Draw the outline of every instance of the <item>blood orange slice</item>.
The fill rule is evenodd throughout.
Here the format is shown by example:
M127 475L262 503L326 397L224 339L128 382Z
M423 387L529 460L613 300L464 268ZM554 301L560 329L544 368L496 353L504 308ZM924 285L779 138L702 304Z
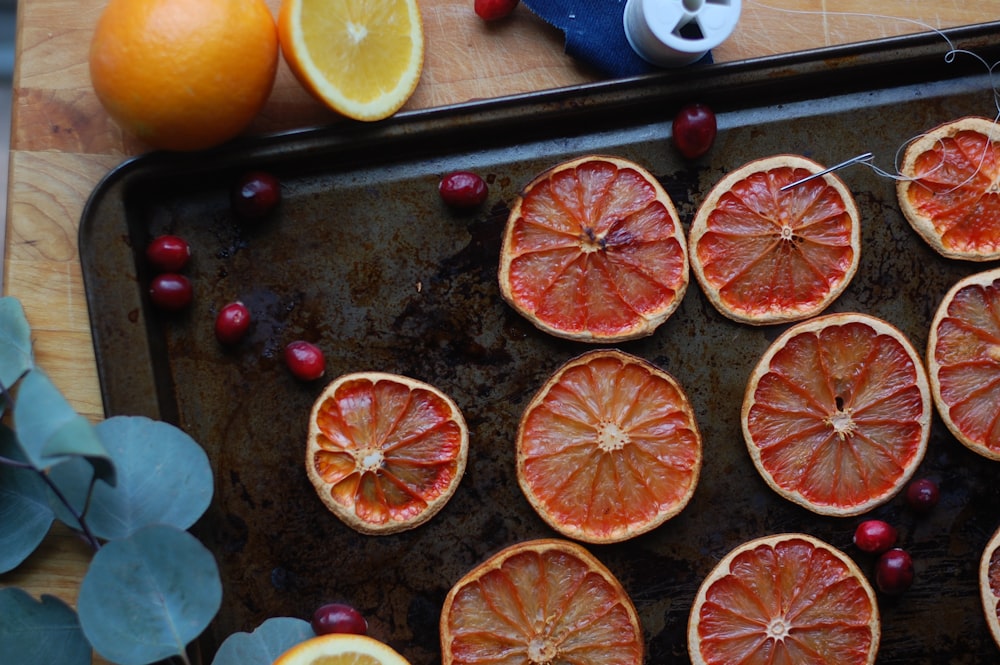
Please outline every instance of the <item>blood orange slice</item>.
M897 182L897 194L901 210L910 224L930 246L945 257L976 261L1000 259L1000 129L993 120L977 117L966 117L939 126L912 142L904 153L899 172L905 177Z
M651 174L637 164L615 157L587 156L556 165L534 178L514 201L504 233L500 257L499 286L505 300L540 329L559 337L591 342L615 342L649 335L677 309L688 284L689 265L683 230L671 199Z
M516 544L496 554L465 575L448 593L441 613L440 626L443 665L530 665L548 663L572 663L576 665L641 665L644 655L643 636L637 613L627 593L612 573L590 553L575 543L553 539L541 539Z
M885 321L863 314L827 314L792 326L770 346L750 376L741 413L744 437L753 461L765 481L780 495L821 515L858 515L891 499L910 479L925 455L933 409L927 376L918 353L900 331Z
M714 186L698 210L690 229L689 242L692 270L707 297L723 315L740 322L759 325L801 320L821 313L842 293L857 271L860 255L860 215L849 189L832 173L780 191L784 187L824 169L819 164L798 155L778 155L749 163L725 176Z
M688 647L693 665L732 665L736 663L780 663L788 665L871 665L875 660L880 641L880 620L875 593L863 574L848 556L823 541L807 535L791 533L760 538L740 545L727 555L702 582L691 611L688 627Z
M979 582L982 605L986 621L995 642L1000 646L1000 528L993 535L985 546L981 557L979 571Z
M928 344L927 363L932 392L937 411L950 431L968 448L990 459L1000 460L1000 268L967 276L954 285L942 300L932 321Z
M640 358L611 349L590 351L561 366L533 398L522 416L517 436L517 477L523 492L538 514L561 535L592 543L619 542L651 530L682 511L695 491L702 461L702 443L692 407L681 387L671 375Z
M368 534L389 534L416 527L434 516L453 495L464 472L468 453L468 427L457 405L438 388L411 378L378 372L362 372L341 376L330 383L316 400L311 414L306 456L306 471L324 504L345 523L360 532Z

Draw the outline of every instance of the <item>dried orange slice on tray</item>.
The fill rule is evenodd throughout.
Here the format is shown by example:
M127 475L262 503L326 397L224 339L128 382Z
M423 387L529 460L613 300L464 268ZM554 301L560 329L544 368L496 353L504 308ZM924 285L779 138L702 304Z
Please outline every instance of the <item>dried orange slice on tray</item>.
M308 639L290 648L277 659L273 665L411 665L404 657L389 646L369 636L344 633L322 635Z
M847 555L828 544L809 535L789 533L755 539L738 546L717 564L701 585L691 610L688 626L688 647L693 665L732 665L736 663L781 663L789 665L870 665L875 662L881 635L879 611L874 591L862 572Z
M328 509L357 531L368 534L389 534L412 528L424 523L440 511L455 492L465 469L468 453L468 427L458 406L438 388L412 378L380 372L359 372L338 377L327 386L315 401L311 414L306 456L306 471L319 496Z
M919 355L903 333L885 321L862 313L827 314L792 326L774 341L754 368L746 389L741 415L743 434L753 462L768 485L782 496L819 514L845 516L861 514L891 499L912 476L927 450L933 406L927 375Z
M1000 529L998 529L989 540L985 547L981 556L979 571L979 585L983 611L992 637L999 647L1000 645Z
M673 313L680 304L688 283L689 267L685 237L674 204L657 180L640 165L618 157L586 156L553 166L528 183L513 203L503 237L500 256L499 285L504 299L538 328L556 336L580 341L610 343L649 335Z
M978 117L965 117L936 127L911 143L904 153L899 170L903 178L897 182L897 195L901 210L909 223L928 244L944 257L976 261L1000 259L1000 130L994 120Z
M497 553L462 577L448 593L439 618L443 665L472 665L564 663L579 665L641 665L644 657L643 635L637 612L625 589L609 569L583 547L575 543L556 539L538 539L515 544Z
M824 169L812 160L796 155L777 155L748 163L723 177L712 189L699 208L690 228L689 243L691 267L706 296L720 313L736 321L756 325L796 321L821 313L843 292L857 271L860 258L860 214L852 194L840 179L832 173L780 190Z
M691 403L672 375L642 359L614 349L590 351L570 361L557 370L526 407L517 432L517 478L524 494L539 515L552 527L566 537L593 543L618 542L652 530L677 514L689 503L697 485L702 459L702 442Z
M968 448L990 459L1000 460L1000 269L993 269L963 278L953 286L943 298L932 321L928 344L927 365L932 393L938 413L952 434Z

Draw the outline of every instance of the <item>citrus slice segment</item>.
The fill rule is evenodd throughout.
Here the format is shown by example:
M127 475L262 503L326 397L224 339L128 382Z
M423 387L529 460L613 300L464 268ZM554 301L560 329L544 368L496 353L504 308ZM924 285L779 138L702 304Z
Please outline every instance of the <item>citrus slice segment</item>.
M819 539L804 534L788 533L759 538L740 545L722 559L701 584L690 614L688 626L688 647L693 665L731 665L735 663L770 663L822 665L870 665L875 661L880 641L880 619L874 591L864 575L847 555Z
M983 611L993 640L1000 646L1000 528L992 536L984 548L980 561L979 572L979 585Z
M627 593L610 570L580 545L556 539L540 539L515 544L496 554L469 572L454 585L446 597L440 619L440 631L443 665L472 665L564 663L579 665L641 665L644 657L643 634L637 613Z
M272 665L409 665L409 661L389 646L368 636L345 633L338 633L319 636L305 640L287 650Z
M692 406L682 388L671 375L644 360L614 349L589 351L559 368L528 404L519 424L516 446L517 477L523 493L542 519L564 536L591 543L619 542L652 530L680 512L688 504L696 488L702 461L702 442Z
M689 268L685 238L673 202L654 177L640 165L617 157L586 156L553 166L533 179L514 201L504 232L500 256L499 285L504 299L538 328L555 336L589 342L615 342L649 335L673 313L682 300L688 282Z
M921 237L940 254L949 258L977 261L1000 259L1000 129L993 120L979 117L966 117L940 125L920 137L908 146L901 161L900 172L904 178L897 181L897 197L904 216Z
M768 485L784 497L821 515L859 515L891 499L909 480L924 457L930 432L932 401L926 372L917 351L900 331L887 322L865 314L848 313L824 315L792 326L772 343L750 375L741 413L742 431L753 462Z
M927 365L932 393L938 413L952 434L968 448L990 459L1000 460L1000 269L993 269L963 278L953 286L943 298L932 321L928 344Z
M411 378L379 372L360 372L341 376L330 383L315 401L311 414L306 455L306 471L319 496L328 509L357 531L368 534L389 534L412 528L424 523L440 511L455 492L465 469L468 452L468 427L457 405L445 394L433 386Z
M798 155L777 155L748 163L723 177L709 192L690 226L689 243L692 269L705 294L720 313L739 322L760 325L801 320L821 313L843 292L857 271L860 258L860 215L852 194L839 178L832 173L803 182L782 192L781 188L823 170L818 163Z
M380 120L394 114L409 99L418 84L423 67L424 39L421 14L416 0L282 0L278 20L279 41L284 58L293 74L310 93L333 110L351 118L364 121Z

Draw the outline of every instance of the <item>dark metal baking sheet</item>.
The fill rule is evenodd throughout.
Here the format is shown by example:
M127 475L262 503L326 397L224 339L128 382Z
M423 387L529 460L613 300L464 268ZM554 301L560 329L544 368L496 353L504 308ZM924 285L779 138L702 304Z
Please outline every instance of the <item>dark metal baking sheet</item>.
M207 652L232 631L251 630L269 616L307 617L322 601L347 600L368 616L373 636L391 643L416 665L438 661L438 615L444 596L458 578L497 549L523 539L553 535L524 500L515 481L513 440L522 407L558 364L590 347L541 334L502 302L495 282L500 234L513 196L534 174L563 159L587 153L615 154L644 164L674 197L686 227L702 197L724 173L754 158L790 151L830 165L868 150L888 170L904 141L942 122L968 114L994 116L995 98L984 65L969 56L947 57L948 47L938 35L922 35L801 54L681 70L647 77L407 114L376 124L335 123L330 127L252 139L198 155L150 154L125 163L98 185L83 214L80 250L106 414L141 414L178 423L206 448L216 475L215 502L195 530L219 559L225 587L223 609L202 642ZM690 506L661 528L626 543L589 548L622 580L640 612L651 663L688 663L684 627L697 586L719 558L745 539L783 531L807 531L851 553L869 574L874 562L850 545L857 518L821 518L776 496L758 476L744 448L738 421L744 383L757 359L782 328L742 326L717 315L693 280L680 308L652 337L619 345L669 370L683 384L694 405L704 438L704 468ZM403 373L436 384L458 401L471 426L471 450L467 473L452 501L428 525L389 537L361 536L324 510L302 470L308 412L323 383L302 384L291 377L279 358L283 345L296 337L318 342L328 354L328 378L357 369ZM898 498L869 514L894 523L916 563L917 583L899 599L882 596L881 664L996 663L1000 660L980 610L976 572L981 549L1000 521L999 466L963 449L936 420L927 456L919 472L940 482L943 500L930 516L916 517ZM858 200L864 218L860 272L830 311L864 311L892 321L921 349L937 302L954 280L990 266L943 260L924 245L899 214L892 181L859 166L840 173ZM185 314L164 316L152 310L143 295L149 276L141 254L150 237L163 232L179 233L193 244L194 304ZM284 201L275 217L251 226L233 221L226 196L235 176L251 167L271 170L283 180ZM681 160L669 145L670 117L682 103L705 100L719 112L720 132L712 153L694 164ZM440 175L457 168L479 171L490 181L490 200L476 212L458 215L442 206L435 191ZM233 298L247 302L257 319L249 338L235 349L222 348L212 336L216 309ZM997 61L1000 23L948 31L956 45Z

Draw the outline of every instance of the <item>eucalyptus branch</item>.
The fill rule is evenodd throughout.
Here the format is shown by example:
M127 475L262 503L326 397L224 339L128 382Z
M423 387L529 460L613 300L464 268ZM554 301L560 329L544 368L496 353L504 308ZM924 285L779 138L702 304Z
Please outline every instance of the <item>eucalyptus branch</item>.
M100 549L101 545L99 540L92 532L85 519L83 514L77 511L66 497L61 490L51 479L48 474L41 470L35 469L36 471L76 521L79 526L80 530L88 544L96 551Z

